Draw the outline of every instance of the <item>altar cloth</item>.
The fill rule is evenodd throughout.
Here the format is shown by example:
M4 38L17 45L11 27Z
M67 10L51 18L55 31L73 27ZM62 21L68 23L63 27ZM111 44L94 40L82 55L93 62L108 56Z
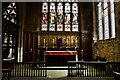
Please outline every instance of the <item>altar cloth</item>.
M51 55L49 56L56 55L61 55L59 56L68 55L75 55L76 59L77 62L78 60L78 52L76 51L45 51L44 54L44 61L46 61L45 58L45 56Z
M46 51L45 50L44 55L77 55L79 53L76 51Z

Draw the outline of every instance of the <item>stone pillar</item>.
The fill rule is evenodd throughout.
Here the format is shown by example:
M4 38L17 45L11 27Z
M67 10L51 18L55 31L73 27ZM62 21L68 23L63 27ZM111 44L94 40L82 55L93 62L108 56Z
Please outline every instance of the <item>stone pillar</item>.
M85 22L84 11L85 13L84 8L84 2L83 4L79 4L81 5L80 8L80 18L81 26L81 30L84 30L85 28Z
M97 22L96 15L96 11L94 10L96 10L95 6L95 2L92 3L93 11L93 39L95 44L97 40L97 27L96 20Z
M39 9L41 9L37 12L39 12L38 16L39 14L38 20L38 24L37 31L41 31L41 25L43 24L39 23L43 21L41 21L42 17L42 11L41 13L42 9L42 3L39 3ZM38 47L40 47L40 34L38 34Z
M26 3L19 3L19 26L20 26L19 30L19 34L18 47L18 62L22 62L23 60L23 40L24 42L23 37L24 32L23 31L25 26L25 22L26 10Z
M95 58L97 58L95 57L99 55L98 51L97 40L97 24L96 20L97 22L96 15L96 7L95 2L92 3L93 13L93 36L92 34L93 38L93 43L92 48L93 54L92 54L94 59Z

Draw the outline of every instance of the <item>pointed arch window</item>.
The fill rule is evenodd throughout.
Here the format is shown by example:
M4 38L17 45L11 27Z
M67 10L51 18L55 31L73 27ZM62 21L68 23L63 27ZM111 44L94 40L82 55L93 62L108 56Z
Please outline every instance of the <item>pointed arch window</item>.
M15 2L10 3L7 7L6 6L3 10L3 18L4 18L16 24L17 24L17 6Z

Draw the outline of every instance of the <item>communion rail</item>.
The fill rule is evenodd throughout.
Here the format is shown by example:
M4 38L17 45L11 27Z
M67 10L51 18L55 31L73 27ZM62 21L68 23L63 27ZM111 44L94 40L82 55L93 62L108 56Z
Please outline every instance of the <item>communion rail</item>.
M3 70L3 77L46 77L47 76L47 72L46 67L44 62L17 62L7 63L8 62L1 64L5 66L9 66L10 69L11 67L11 71L7 72L4 72ZM42 69L37 69L40 68Z
M11 67L10 75L7 74L10 74L6 72L4 73L3 71L3 77L9 77L7 76L14 77L47 77L47 70L68 70L68 76L66 77L114 77L114 73L112 72L119 72L120 70L120 62L109 62L99 61L101 62L95 61L86 61L88 62L84 61L68 61L67 68L52 68L52 69L47 67L46 64L48 63L42 62L21 62L7 63L3 63L3 65Z
M68 76L71 77L114 77L114 73L115 71L118 72L120 71L120 62L113 62L99 61L68 61ZM75 69L76 67L76 71Z

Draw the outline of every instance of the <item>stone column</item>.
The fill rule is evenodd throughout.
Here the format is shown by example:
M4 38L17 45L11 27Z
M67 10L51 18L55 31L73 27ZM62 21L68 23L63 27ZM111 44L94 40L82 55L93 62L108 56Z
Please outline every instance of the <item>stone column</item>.
M97 22L96 15L96 11L94 10L96 10L95 6L95 2L92 3L93 11L93 39L95 44L97 40L97 27L96 20Z
M84 8L84 2L83 4L79 4L81 5L80 8L80 18L81 26L81 30L84 30L85 28L85 22L84 11L85 13Z
M20 26L19 30L19 34L18 47L18 62L22 62L23 60L23 36L24 32L23 31L25 26L25 22L26 10L26 3L19 3L19 26Z
M39 9L41 9L37 12L39 12L38 16L39 14L38 20L38 24L37 31L41 31L41 27L42 23L41 24L42 20L41 22L42 18L41 15L42 17L42 11L41 13L42 9L42 3L39 3ZM38 34L38 47L40 47L40 34Z

